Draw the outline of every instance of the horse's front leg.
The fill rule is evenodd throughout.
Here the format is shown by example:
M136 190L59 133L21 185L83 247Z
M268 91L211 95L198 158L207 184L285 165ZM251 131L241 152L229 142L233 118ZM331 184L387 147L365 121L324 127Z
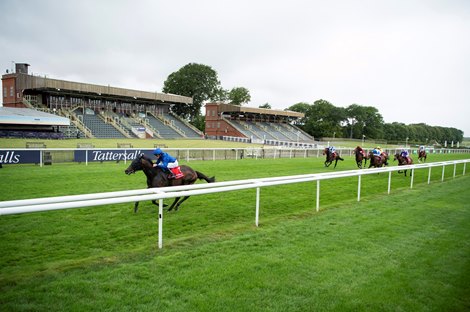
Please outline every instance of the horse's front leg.
M139 204L139 202L135 202L134 209L134 213L137 213Z

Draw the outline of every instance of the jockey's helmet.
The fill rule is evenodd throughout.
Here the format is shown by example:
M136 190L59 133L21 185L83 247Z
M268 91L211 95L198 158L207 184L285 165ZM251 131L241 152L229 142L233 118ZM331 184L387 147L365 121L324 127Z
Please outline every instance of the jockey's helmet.
M154 155L161 155L163 152L160 148L156 148L153 152Z

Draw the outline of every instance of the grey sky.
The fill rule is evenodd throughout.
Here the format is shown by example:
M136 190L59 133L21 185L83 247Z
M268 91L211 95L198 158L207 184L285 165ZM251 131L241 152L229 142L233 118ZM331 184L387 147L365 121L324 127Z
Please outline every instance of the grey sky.
M54 78L160 92L168 75L189 63L206 64L216 70L224 89L243 86L250 90L252 101L247 105L254 107L267 103L277 109L284 109L298 102L312 103L321 98L342 107L354 104L377 107L386 122L423 123L434 126L455 127L470 135L470 1L463 0L328 1L306 0L274 1L239 0L235 1L212 0L138 1L66 1L0 0L2 16L2 30L0 34L0 69L2 73L12 67L12 61L31 63L30 72Z

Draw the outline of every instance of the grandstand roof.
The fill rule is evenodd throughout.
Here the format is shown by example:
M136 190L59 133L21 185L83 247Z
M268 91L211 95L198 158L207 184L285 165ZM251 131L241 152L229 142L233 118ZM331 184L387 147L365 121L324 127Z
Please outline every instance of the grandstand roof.
M213 103L218 105L218 112L232 112L249 113L269 115L283 116L294 117L300 117L300 118L304 117L304 114L299 112L279 110L271 109L257 108L240 106L240 105L227 104L219 103L221 104Z
M65 126L70 125L70 119L43 112L32 109L24 108L0 107L0 124L12 124L35 125Z
M143 100L158 101L179 104L192 104L194 100L190 97L171 94L143 91L120 88L115 87L76 82L48 78L48 77L35 76L22 73L14 73L1 76L4 78L16 76L17 89L28 90L36 90L51 91L57 93L71 93L92 94L96 96L108 96L130 98Z

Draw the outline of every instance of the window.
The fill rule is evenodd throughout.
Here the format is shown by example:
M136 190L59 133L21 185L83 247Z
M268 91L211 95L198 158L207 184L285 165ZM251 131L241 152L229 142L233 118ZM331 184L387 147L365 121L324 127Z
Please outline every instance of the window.
M3 89L3 97L7 97L7 89L5 86Z
M14 95L14 89L12 85L10 88L10 97L13 97Z

